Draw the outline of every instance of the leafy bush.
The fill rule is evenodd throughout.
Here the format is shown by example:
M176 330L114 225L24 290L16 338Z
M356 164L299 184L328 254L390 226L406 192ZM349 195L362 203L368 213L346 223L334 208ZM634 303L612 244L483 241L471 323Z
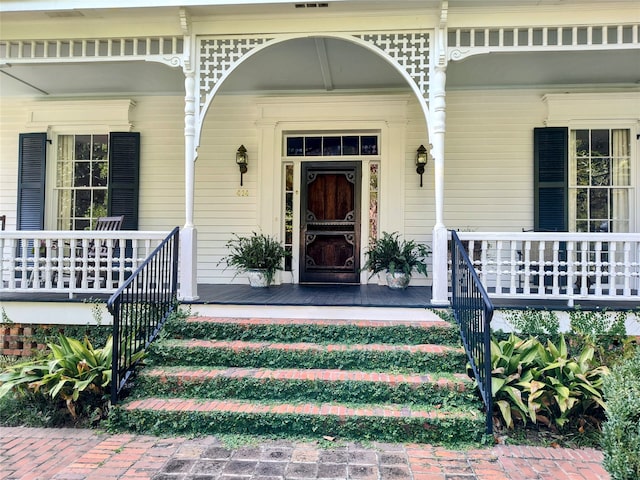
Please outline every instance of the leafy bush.
M613 367L610 375L604 379L604 393L607 404L607 420L604 425L602 443L604 454L604 467L610 473L613 480L631 480L640 478L640 348L636 348L634 356Z
M545 310L528 309L518 312L510 312L505 315L505 319L514 329L523 334L536 336L539 335L558 335L560 330L560 322L556 312Z
M602 378L608 371L607 367L595 365L593 347L585 347L577 357L572 357L569 353L565 339L562 335L557 344L551 341L544 344L534 337L523 340L513 334L506 340L498 341L493 338L491 352L492 374L492 390L497 420L511 429L514 425L514 418L526 423L542 423L553 428L562 428L572 421L589 416L595 423L604 408L602 390Z
M64 401L69 412L75 420L78 416L78 404L86 403L93 404L100 401L108 392L111 379L112 341L110 337L103 348L95 349L85 337L84 342L59 334L58 344L51 343L47 344L51 352L45 359L28 361L8 367L0 376L0 399L12 391L17 395L28 393L49 397L53 400L59 398Z

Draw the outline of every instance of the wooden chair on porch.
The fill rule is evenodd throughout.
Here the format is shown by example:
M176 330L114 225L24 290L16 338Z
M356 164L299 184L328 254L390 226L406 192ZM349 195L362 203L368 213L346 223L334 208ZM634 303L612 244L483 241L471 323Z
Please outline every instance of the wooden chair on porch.
M100 258L106 258L109 250L109 240L104 240L98 246L93 242L91 242L86 253L89 259L89 268L99 268L102 266L106 266L106 262ZM124 215L119 216L101 217L97 218L93 231L117 231L121 230L124 219ZM101 285L106 284L107 276L106 272L101 271L99 280ZM82 270L76 273L76 285L80 286L82 281ZM94 279L89 279L89 282L93 283ZM83 257L82 252L78 256Z

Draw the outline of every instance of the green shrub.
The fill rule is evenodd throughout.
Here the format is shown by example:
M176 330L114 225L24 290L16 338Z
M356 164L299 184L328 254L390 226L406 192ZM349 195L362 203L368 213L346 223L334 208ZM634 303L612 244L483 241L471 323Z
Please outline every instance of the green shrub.
M604 379L604 393L607 405L607 420L604 425L603 430L602 445L604 453L604 467L610 473L612 480L631 480L640 478L640 348L636 348L634 356L613 367L610 375Z
M556 312L545 310L537 310L529 308L523 311L510 311L505 316L505 320L518 332L523 334L536 336L540 335L557 336L560 330L560 322Z

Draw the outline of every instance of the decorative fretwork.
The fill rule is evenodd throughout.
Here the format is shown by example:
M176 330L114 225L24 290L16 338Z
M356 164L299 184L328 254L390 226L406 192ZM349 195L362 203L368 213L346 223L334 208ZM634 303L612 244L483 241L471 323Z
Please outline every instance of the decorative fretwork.
M394 33L390 34L368 34L357 36L360 38L374 45L383 51L404 69L405 69L417 85L424 98L428 98L429 74L429 37L428 33Z
M271 41L273 37L247 37L243 38L212 38L200 40L199 59L199 83L200 107L204 106L210 93L231 67L238 63L244 56L256 48L262 46ZM410 75L417 85L424 98L428 98L429 70L429 33L414 33L366 34L353 36L371 44L385 53Z
M257 38L235 38L203 39L200 43L200 102L201 106L205 104L207 96L218 82L230 68L239 61L242 57L255 48L268 42L272 38L262 37Z

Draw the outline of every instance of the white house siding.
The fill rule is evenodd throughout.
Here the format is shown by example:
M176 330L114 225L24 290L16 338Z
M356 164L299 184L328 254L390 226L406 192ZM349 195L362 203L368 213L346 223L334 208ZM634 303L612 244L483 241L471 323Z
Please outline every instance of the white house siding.
M2 98L0 110L0 215L7 215L7 229L14 230L16 223L16 207L18 164L17 160L18 146L18 133L23 131L26 115L23 105L23 100Z
M220 258L226 254L225 243L232 238L232 234L245 235L258 230L258 190L260 185L259 168L260 163L258 150L255 97L238 95L239 96L221 96L215 99L208 111L203 126L195 173L195 206L194 221L198 231L198 282L203 283L228 283L236 273L230 269L223 272L225 265L218 265ZM243 187L240 186L240 173L235 161L235 155L239 145L244 145L248 153L248 171L243 178Z
M183 97L163 96L161 97L138 97L134 99L136 105L131 114L133 130L140 132L141 150L140 173L139 215L139 230L171 230L174 226L183 226L185 213L184 190L184 103Z
M448 228L463 231L517 231L533 228L533 127L543 127L547 108L542 101L543 92L531 90L478 90L474 91L453 91L447 93L447 125L445 159L445 222Z

